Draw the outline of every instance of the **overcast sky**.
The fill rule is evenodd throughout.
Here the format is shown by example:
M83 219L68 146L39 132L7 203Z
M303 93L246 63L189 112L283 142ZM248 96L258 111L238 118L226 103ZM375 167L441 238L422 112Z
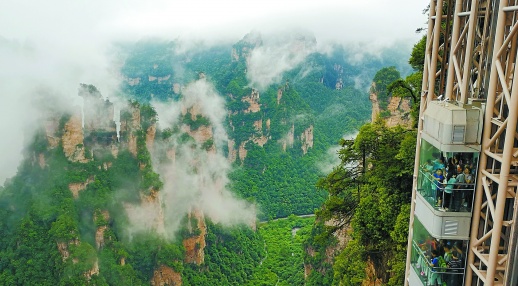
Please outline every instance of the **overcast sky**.
M137 37L151 34L184 38L194 37L215 39L222 38L240 38L250 30L269 31L294 27L307 29L313 32L319 41L333 40L338 42L363 41L391 41L395 39L416 39L415 29L424 25L427 17L421 13L429 1L423 0L257 0L250 1L244 0L235 1L207 0L174 1L169 0L149 1L132 0L120 1L90 0L62 1L2 0L0 4L0 35L9 39L40 39L44 38L59 39L66 42L68 36L73 39L94 37L98 40L124 36L129 37Z

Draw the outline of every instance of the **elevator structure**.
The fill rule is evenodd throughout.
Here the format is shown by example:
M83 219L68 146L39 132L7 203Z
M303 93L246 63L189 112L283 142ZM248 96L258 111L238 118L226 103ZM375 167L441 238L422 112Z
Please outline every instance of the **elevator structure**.
M517 198L518 176L518 70L517 66L518 50L518 0L430 0L429 12L415 162L405 278L405 285L417 286L424 285L518 285L518 202ZM448 259L453 267L435 266L430 263L436 255L439 248L444 255L446 249Z

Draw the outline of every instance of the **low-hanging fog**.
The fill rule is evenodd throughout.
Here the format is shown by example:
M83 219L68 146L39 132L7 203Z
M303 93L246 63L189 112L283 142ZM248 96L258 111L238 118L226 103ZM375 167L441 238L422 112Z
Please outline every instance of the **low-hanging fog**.
M223 154L222 147L227 144L227 135L223 125L226 116L225 103L221 96L217 94L212 84L203 78L188 84L182 92L183 96L181 101L159 102L153 102L159 118L158 126L167 127L182 125L179 120L182 109L189 109L196 105L198 111L210 120L216 149L208 152L201 143L193 144L184 144L174 136L167 142L159 143L153 149L152 155L155 168L164 182L164 186L160 193L161 202L163 206L163 212L159 213L148 206L137 206L130 211L131 231L136 231L149 229L151 221L156 220L157 216L163 216L165 228L163 232L168 237L174 237L176 231L180 225L182 218L190 212L198 210L215 222L227 225L255 223L256 211L254 206L235 197L227 188L229 183L228 174L231 169L231 165ZM175 154L173 159L162 162L159 158L165 149L173 150Z

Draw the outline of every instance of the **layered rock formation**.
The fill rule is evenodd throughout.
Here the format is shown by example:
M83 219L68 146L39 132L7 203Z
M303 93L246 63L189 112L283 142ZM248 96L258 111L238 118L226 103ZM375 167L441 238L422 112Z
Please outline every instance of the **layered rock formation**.
M230 162L234 162L238 158L243 162L246 158L248 151L246 147L249 142L262 147L270 141L271 137L270 133L271 123L271 119L261 114L260 118L253 121L252 126L255 132L244 141L240 142L239 146L236 146L235 140L230 139L228 143L228 155L227 157ZM284 151L293 147L296 140L301 142L301 148L304 154L308 153L308 149L313 147L313 125L308 126L298 137L295 133L295 124L291 124L290 128L285 136L278 141ZM243 110L239 111L229 112L229 117L235 116L240 112L247 114L260 114L261 110L260 95L259 91L252 89L250 94L242 97L241 101L247 103L247 107ZM287 81L282 87L277 90L277 105L282 105L282 101L283 93L289 88L289 84ZM229 124L233 131L236 128L232 120L229 120ZM289 123L285 120L280 124L285 125ZM230 98L234 98L232 94L230 94Z
M175 271L171 268L167 266L163 265L157 269L153 272L153 276L150 282L151 286L181 286L182 284L182 279L181 274Z
M140 105L134 102L122 110L120 130L120 141L117 135L116 125L114 121L114 109L113 104L103 98L97 89L93 86L81 84L78 94L84 98L83 114L77 113L72 114L68 117L63 117L61 131L59 125L60 120L50 117L46 120L44 128L49 148L56 148L61 141L65 157L72 162L83 163L91 162L96 151L100 154L110 154L116 159L121 150L127 149L136 159L139 154L139 144L144 145L146 150L152 150L157 130L156 123L149 124L146 130L142 131L142 120ZM133 215L138 215L142 213L132 213L137 207L145 210L154 219L146 222L150 228L161 234L165 233L163 207L157 188L152 187L148 190L141 190L139 205L125 204L129 218ZM106 239L112 239L106 234L109 229L110 214L105 210L96 212L94 216L96 227L94 235L95 241L95 247L98 251L106 246ZM181 285L181 279L180 274L173 271L165 265L155 271L154 285ZM79 247L82 242L76 238L69 241L59 241L55 243L63 261L71 260L71 246ZM74 199L78 199L81 192L86 190L95 180L95 176L89 176L84 182L73 182L68 185ZM88 261L92 267L83 273L87 280L100 273L98 259ZM101 160L96 168L101 171L106 171L112 166L112 162ZM203 248L199 248L197 253L190 256L194 258L194 263L203 261ZM42 152L36 161L45 168L45 158ZM198 237L195 245L204 245L204 235ZM76 258L72 258L73 265L82 262ZM121 265L125 265L125 257L119 257ZM204 222L201 214L201 221L199 225L204 229ZM139 143L139 136L143 136L143 143ZM139 162L143 168L147 162ZM97 220L102 218L103 222Z
M189 226L188 224L189 231L192 236L188 238L183 240L183 245L186 251L185 258L185 263L194 263L198 265L202 264L204 261L204 250L206 245L205 238L207 228L205 222L204 216L202 212L198 210L190 212L188 216ZM196 221L195 225L191 225L191 221Z
M311 126L304 130L300 136L300 139L302 143L302 146L303 154L306 154L309 148L312 148L313 146L314 141L313 140L313 129L314 131L313 125L309 125Z
M141 117L140 110L138 104L133 103L126 109L121 112L120 127L120 133L121 141L124 141L121 139L125 139L127 147L131 154L137 157L137 136L136 131L141 130Z
M259 91L252 89L252 90L251 94L242 98L241 101L249 103L249 107L245 110L244 109L244 113L255 113L260 111L261 109L261 104L259 103L260 97Z
M99 211L95 214L93 219L96 224L98 224L98 226L95 234L95 238L96 248L99 249L103 248L105 244L105 233L108 228L108 223L110 219L109 211L105 210L103 211ZM102 219L102 223L97 222L98 219Z
M73 114L70 118L64 127L64 133L61 139L65 156L72 162L79 162L84 163L88 161L85 157L84 139L83 132L81 116L80 114Z
M371 119L373 123L381 114L384 118L388 127L393 127L397 125L400 125L406 128L412 127L412 120L410 114L411 108L410 103L410 99L408 98L395 97L395 96L389 98L389 103L385 112L384 110L380 110L380 106L377 94L372 92L370 95L370 99L372 103L372 114ZM370 90L375 90L374 88Z

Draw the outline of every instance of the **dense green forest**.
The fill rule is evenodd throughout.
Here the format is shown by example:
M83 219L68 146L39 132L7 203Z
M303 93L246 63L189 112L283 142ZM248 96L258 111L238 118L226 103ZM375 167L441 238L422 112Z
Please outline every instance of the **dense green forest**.
M107 116L101 112L111 106L93 85L80 84L80 95L91 101L101 99L93 120L84 117L84 133L74 139L67 136L81 128L81 117L76 114L53 114L57 118L41 120L48 125L56 125L55 130L44 127L32 138L16 175L0 186L0 285L129 285L174 284L181 280L182 285L303 285L306 264L313 269L306 283L313 285L328 285L344 279L363 280L364 264L348 263L355 257L357 263L378 259L391 265L383 279L399 279L393 274L400 266L398 252L406 229L404 213L410 190L408 182L413 132L399 128L386 128L381 121L365 124L370 119L370 104L366 86L357 86L359 76L378 82L377 88L393 95L409 96L406 88L412 78L401 79L398 86L388 82L399 77L399 70L391 68L375 73L386 64L396 65L385 58L368 58L362 63L351 64L349 50L337 47L330 55L311 52L302 60L283 72L281 77L259 91L252 86L247 61L262 43L245 38L232 46L222 46L176 53L177 41L146 40L136 43L123 43L118 46L124 61L120 71L123 78L118 96L128 102L121 108L119 134L110 118L110 126L97 123ZM235 196L257 207L258 231L254 230L253 224L237 223L231 227L208 217L196 218L192 210L184 212L176 224L167 221L159 223L150 215L143 228L135 228L130 213L147 203L155 211L170 207L158 200L169 182L158 167L182 158L184 149L199 154L221 153L231 161L226 188ZM184 87L200 79L206 80L223 100L226 113L223 125L235 148L223 144L212 137L200 142L192 132L215 126L209 114L196 114L192 106L175 118L175 126L161 121L155 108L157 102L176 103L185 101ZM345 251L332 263L325 259L329 243L338 243L331 234L350 222L354 231ZM339 156L342 163L327 175L319 168L318 163L329 159L328 150L339 143L342 147ZM185 169L194 177L203 172L203 154ZM292 215L312 214L323 205L315 218L298 218ZM335 218L343 223L330 228L325 222ZM356 140L340 140L344 135L358 133ZM382 226L389 221L399 223L374 230L371 225ZM200 261L185 258L196 252ZM159 231L161 225L173 233ZM241 156L240 146L245 150L246 156ZM103 128L88 128L90 123ZM375 253L389 253L378 258Z
M254 272L254 277L245 285L261 285L265 286L270 285L304 285L304 263L303 259L304 253L302 245L304 240L308 237L311 227L314 222L314 217L306 217L304 218L291 215L289 217L259 224L259 234L263 237L266 256L259 266Z

